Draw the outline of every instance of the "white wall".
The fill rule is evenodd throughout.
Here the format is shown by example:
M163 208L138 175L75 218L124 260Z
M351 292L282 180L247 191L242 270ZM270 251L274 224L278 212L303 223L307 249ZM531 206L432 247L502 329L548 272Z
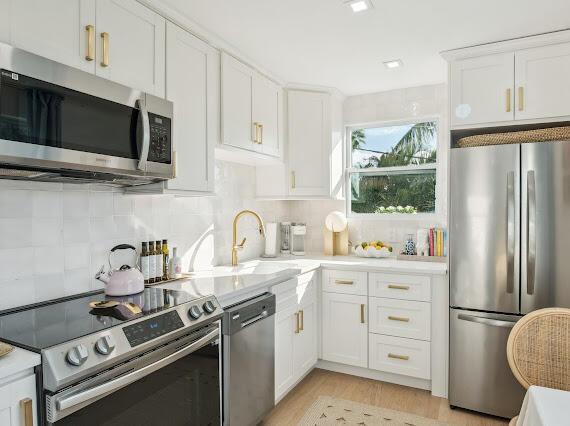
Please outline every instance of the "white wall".
M107 250L119 243L131 243L140 249L140 243L147 240L168 239L170 248L177 246L183 258L185 268L201 269L230 262L232 220L236 212L245 208L257 210L267 222L285 219L288 209L285 202L254 201L255 168L217 161L216 166L216 195L212 197L187 198L170 196L126 195L119 191L103 187L8 181L0 181L0 291L0 310L101 288L101 283L93 278L100 266L107 263ZM262 239L258 232L255 220L247 217L239 225L239 235L247 238L246 248L240 253L240 260L259 256L262 249Z
M430 215L423 217L382 217L378 219L349 219L350 238L353 242L365 240L381 240L389 242L399 249L408 234L415 234L418 229L433 226L447 226L447 184L449 133L447 106L447 86L440 84L348 97L344 103L344 120L346 126L395 122L411 119L438 117L439 131L437 193L439 212L435 215ZM345 201L315 201L299 201L291 202L290 215L292 221L306 221L308 225L307 250L321 252L323 247L322 229L326 215L333 210L345 211Z

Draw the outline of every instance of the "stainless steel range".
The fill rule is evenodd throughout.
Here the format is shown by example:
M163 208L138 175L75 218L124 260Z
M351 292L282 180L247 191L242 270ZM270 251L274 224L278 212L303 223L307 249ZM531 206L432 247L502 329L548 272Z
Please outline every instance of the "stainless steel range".
M190 424L219 425L221 421L220 350L220 319L223 311L214 296L198 297L185 292L156 288L147 288L144 292L125 299L142 307L142 312L136 319L120 320L90 311L89 302L105 299L104 293L91 294L32 307L3 315L0 319L0 338L17 346L42 354L42 365L37 372L40 405L38 409L41 424L56 425L117 425L134 424L157 425L185 425Z

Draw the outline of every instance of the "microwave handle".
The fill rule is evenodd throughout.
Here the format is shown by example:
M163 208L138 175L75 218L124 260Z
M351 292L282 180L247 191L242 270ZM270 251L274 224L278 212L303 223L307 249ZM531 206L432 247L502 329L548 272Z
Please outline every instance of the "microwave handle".
M216 329L190 344L160 360L100 385L88 389L76 394L57 400L56 405L59 412L87 402L93 399L115 391L140 379L168 365L201 348L219 336L219 328Z
M150 130L149 115L146 106L145 100L141 98L136 101L136 104L140 111L142 120L143 134L141 154L139 159L137 168L142 171L146 171L146 164L147 162L150 143Z

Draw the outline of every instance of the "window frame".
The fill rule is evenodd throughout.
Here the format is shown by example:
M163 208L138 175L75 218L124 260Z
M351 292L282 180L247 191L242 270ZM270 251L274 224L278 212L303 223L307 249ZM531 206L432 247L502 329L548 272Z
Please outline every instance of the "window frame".
M439 221L442 215L443 207L441 203L444 198L441 193L441 175L443 144L441 117L437 115L424 116L388 121L379 121L345 125L345 165L344 169L345 179L345 202L346 216L350 218L367 220L399 220L431 220L435 222ZM437 150L436 162L427 164L378 168L368 168L364 169L352 167L352 153L351 134L353 130L380 127L388 127L422 123L435 121L437 129L436 152ZM414 214L400 213L354 213L351 209L352 196L351 191L351 174L365 174L386 175L419 173L423 170L435 171L436 180L435 189L435 211L431 213L418 213Z

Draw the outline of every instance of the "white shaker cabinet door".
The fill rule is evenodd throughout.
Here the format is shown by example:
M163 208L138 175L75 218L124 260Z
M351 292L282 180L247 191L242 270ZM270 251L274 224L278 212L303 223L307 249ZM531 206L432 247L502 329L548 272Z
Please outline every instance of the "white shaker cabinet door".
M0 387L0 425L5 426L26 426L37 425L37 409L36 386L35 374L30 375ZM28 409L28 415L31 408L31 425L27 420L26 412Z
M289 90L288 95L288 129L290 185L290 195L297 196L330 196L330 143L331 127L330 106L331 102L329 94L305 91Z
M222 53L221 58L222 63L221 67L222 113L222 143L226 145L253 150L257 149L254 143L255 132L252 117L252 98L253 70L241 62L225 53Z
M570 42L548 46L528 49L515 52L516 88L516 119L535 119L570 116Z
M315 365L317 358L317 305L316 298L314 298L301 306L298 312L299 317L300 330L297 336L294 347L294 363L297 381Z
M294 347L297 335L296 330L297 323L296 310L297 306L295 305L275 314L275 397L278 401L294 383L296 379L295 375L294 352Z
M116 82L164 98L165 74L165 19L135 0L97 0L96 6L97 32L96 36L97 48L96 74Z
M366 368L368 363L368 336L367 313L367 297L354 295L323 292L322 305L322 337L323 341L322 358L326 360Z
M10 28L0 29L0 35L5 33L4 38L9 34L10 40L4 40L14 46L38 55L91 73L95 72L95 50L96 46L95 25L95 0L77 0L73 1L65 0L2 0L0 14L6 17Z
M253 79L252 103L252 114L254 126L254 132L256 131L255 126L257 124L257 143L253 146L256 150L265 154L273 156L280 156L280 119L282 96L282 90L277 84L266 78L260 75L256 75Z
M173 138L176 161L176 178L167 182L168 189L208 192L214 190L214 148L218 134L219 118L218 108L219 102L219 93L216 82L219 75L219 55L215 49L169 21L167 25L166 63L166 97L174 104L173 131Z
M451 63L450 69L451 95L451 120L453 126L506 121L514 121L514 53L511 52L458 60Z

